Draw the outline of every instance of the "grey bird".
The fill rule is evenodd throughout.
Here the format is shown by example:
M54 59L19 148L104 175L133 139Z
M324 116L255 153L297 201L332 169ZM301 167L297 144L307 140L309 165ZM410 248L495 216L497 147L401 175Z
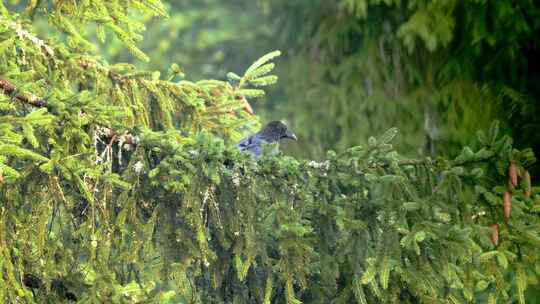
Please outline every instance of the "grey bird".
M287 125L280 121L270 121L266 126L256 133L249 136L241 140L237 146L241 151L247 151L253 154L257 159L260 155L261 151L261 147L263 143L273 143L278 142L283 139L287 139L298 140L295 134L288 130Z

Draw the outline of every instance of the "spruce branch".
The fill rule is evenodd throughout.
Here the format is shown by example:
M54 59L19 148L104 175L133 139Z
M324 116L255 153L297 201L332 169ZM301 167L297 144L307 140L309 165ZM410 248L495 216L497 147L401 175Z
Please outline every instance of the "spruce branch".
M397 165L401 167L404 166L415 166L430 165L434 165L440 163L436 160L434 160L430 158L427 158L423 159L411 159L401 160L397 162ZM373 161L375 162L369 162L367 166L367 168L386 168L390 167L391 163L389 162L379 162Z
M90 69L92 68L111 79L112 80L118 82L124 82L128 80L129 79L133 79L133 78L115 71L104 65L95 60L93 60L88 58L78 59L77 64L81 67L86 69Z
M0 77L0 88L5 95L12 96L16 99L20 101L28 104L37 108L46 107L48 104L46 100L42 98L31 93L23 93L19 91L17 87L10 82ZM95 133L96 137L105 137L114 143L121 143L129 145L134 146L138 144L140 140L138 136L135 136L126 131L126 132L120 134L113 130L107 127L102 126L98 126Z
M145 78L153 74L148 72L124 74L116 70L112 67L101 63L97 60L83 54L81 54L74 59L55 57L55 53L54 48L48 45L36 36L25 30L17 23L0 18L0 24L4 24L16 32L18 39L29 41L42 51L45 58L52 60L56 64L56 60L62 61L69 64L101 75L111 80L111 82L128 86L124 90L129 90L133 85L137 85L146 89L149 94L156 96L161 100L168 94L176 98L180 99L189 106L195 106L195 110L204 110L205 114L209 114L213 116L219 116L224 113L235 115L233 104L227 104L228 110L216 113L211 111L216 107L204 107L198 108L196 104L192 104L187 101L183 100L194 89L205 101L217 99L216 94L206 94L203 84L192 85L186 81L175 83L154 78L150 79ZM254 112L246 97L264 94L263 90L239 90L238 88L229 90L225 88L242 110L253 116ZM46 102L42 99L30 97L18 96L18 99L26 102L38 107L46 106ZM181 96L184 92L186 96ZM167 94L161 94L166 91ZM168 125L172 125L169 121Z
M1 23L14 30L19 38L20 39L25 39L30 41L35 44L41 49L43 50L45 54L51 57L54 57L55 53L52 47L48 46L44 41L40 39L36 36L29 32L25 30L18 24L12 21L5 20L4 18L0 17L0 23Z
M20 93L17 89L17 87L7 80L0 77L0 88L5 95L12 96L16 99L20 101L31 105L37 107L46 107L48 102L44 99L32 94L25 93Z
M31 42L43 51L45 55L49 56L51 58L55 58L55 52L53 48L45 43L44 41L26 30L25 30L18 24L14 22L5 20L0 17L0 22L7 26L15 31L19 39L23 40L27 40ZM118 81L122 81L126 79L119 73L112 70L94 60L92 60L85 58L87 59L78 59L78 65L84 68L94 68L100 72L106 75L112 79Z

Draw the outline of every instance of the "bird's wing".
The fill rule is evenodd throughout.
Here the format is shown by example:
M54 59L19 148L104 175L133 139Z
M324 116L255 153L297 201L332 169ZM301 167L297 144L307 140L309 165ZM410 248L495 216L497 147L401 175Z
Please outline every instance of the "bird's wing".
M249 146L253 144L253 135L252 135L243 139L239 142L237 146L240 150L244 150L249 147Z
M236 146L242 151L246 151L246 150L252 153L257 156L258 156L260 152L260 148L262 141L263 140L256 135L258 134L254 134L240 141L238 145Z

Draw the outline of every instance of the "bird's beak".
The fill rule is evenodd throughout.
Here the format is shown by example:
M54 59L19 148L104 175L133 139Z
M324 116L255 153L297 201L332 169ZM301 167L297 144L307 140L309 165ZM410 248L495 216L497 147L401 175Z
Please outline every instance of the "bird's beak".
M295 134L289 131L286 131L286 136L284 137L297 141L297 138Z

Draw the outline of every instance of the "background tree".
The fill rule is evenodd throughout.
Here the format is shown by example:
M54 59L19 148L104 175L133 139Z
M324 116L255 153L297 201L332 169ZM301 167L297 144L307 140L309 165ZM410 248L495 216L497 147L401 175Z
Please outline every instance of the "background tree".
M181 67L173 65L161 74L99 57L93 39L117 37L134 56L144 61L150 58L137 45L143 30L142 15L167 16L163 4L153 1L21 2L0 5L0 247L0 298L8 303L76 301L94 303L110 302L199 303L350 303L399 302L404 303L525 301L525 289L538 281L540 189L531 186L529 168L536 162L531 149L515 150L509 137L500 134L498 124L492 124L488 132L479 132L470 147L463 147L456 157L409 159L398 154L390 144L394 141L407 148L409 134L398 136L394 127L358 146L324 154L324 161L299 160L282 155L264 156L257 162L233 146L244 131L257 123L247 99L265 94L258 87L274 83L278 79L271 74L278 52L271 52L252 63L241 76L229 72L227 81L212 80L186 81Z
M322 149L302 149L316 155L328 147L344 148L375 132L381 132L390 124L398 126L404 133L399 145L410 154L455 153L459 146L469 141L475 135L470 130L487 127L494 119L503 120L504 130L515 137L519 145L538 147L539 139L535 131L539 124L533 113L538 109L538 61L540 24L537 19L540 9L532 0L497 3L479 1L382 1L349 0L345 1L294 1L272 2L270 18L276 22L275 33L282 33L283 49L288 61L280 65L279 75L288 84L277 108L294 119L307 141L318 143ZM308 121L318 121L315 126Z
M438 153L454 155L474 137L474 130L488 127L492 120L498 119L504 132L513 136L519 147L532 147L538 152L537 120L534 114L538 109L538 58L539 8L529 0L498 4L475 1L378 1L356 0L328 1L213 1L207 0L197 2L179 1L169 4L171 19L147 22L146 40L140 47L154 59L144 64L122 49L121 42L113 38L99 48L101 54L113 61L130 61L142 68L158 69L165 75L170 69L169 57L195 78L213 77L249 64L258 57L258 49L280 49L285 52L276 72L287 85L273 88L268 101L253 104L258 113L269 119L287 118L304 140L294 145L286 145L287 151L299 156L322 157L329 148L341 151L374 133L382 132L392 124L404 131L398 143L404 153L411 156Z

